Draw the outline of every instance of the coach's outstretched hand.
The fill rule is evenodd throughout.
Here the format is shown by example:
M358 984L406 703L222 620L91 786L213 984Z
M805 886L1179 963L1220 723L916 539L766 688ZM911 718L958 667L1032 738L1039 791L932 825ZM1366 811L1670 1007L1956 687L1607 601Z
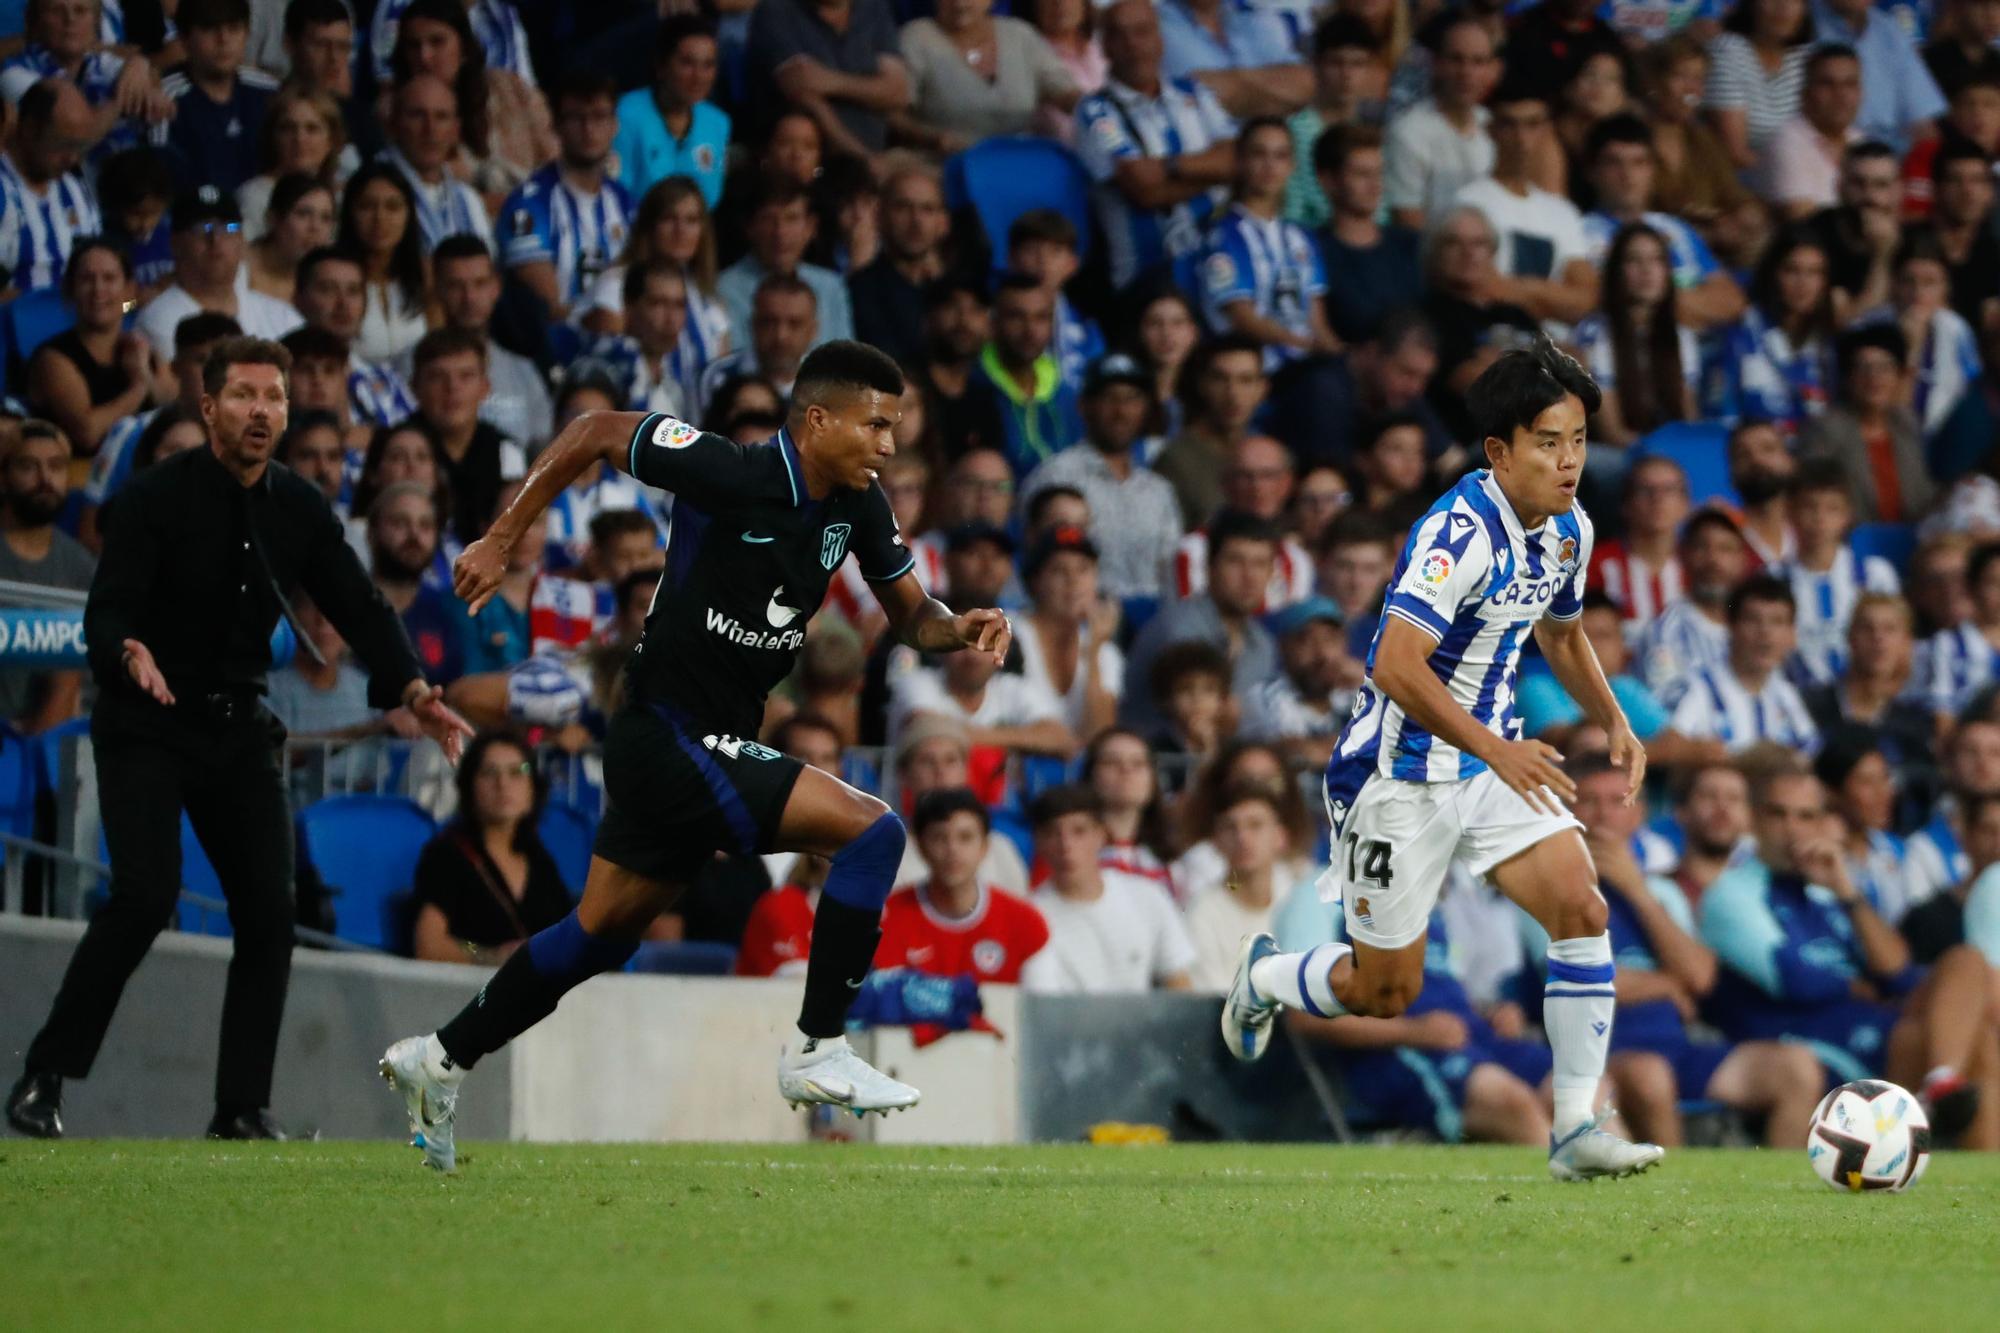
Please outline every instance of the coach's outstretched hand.
M1012 639L1011 623L1002 611L995 609L976 609L953 617L951 623L963 646L980 652L992 654L997 664L1004 664Z
M415 681L406 692L404 706L415 719L422 733L438 743L451 763L457 765L464 740L475 734L474 729L466 720L445 704L443 687Z
M1502 741L1499 752L1488 764L1497 776L1537 810L1559 817L1567 813L1565 804L1575 802L1576 786L1563 769L1564 756L1552 746L1537 740Z
M468 545L453 564L454 592L466 605L470 614L476 615L491 598L502 582L507 571L509 550L489 533Z

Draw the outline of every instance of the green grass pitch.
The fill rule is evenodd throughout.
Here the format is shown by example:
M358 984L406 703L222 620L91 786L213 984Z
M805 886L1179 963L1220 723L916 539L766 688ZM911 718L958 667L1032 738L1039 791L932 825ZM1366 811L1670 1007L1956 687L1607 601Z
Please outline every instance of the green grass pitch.
M1678 1152L1644 1179L1557 1185L1533 1149L1213 1146L884 1149L852 1145L554 1146L467 1144L457 1178L431 1176L405 1146L335 1142L275 1145L0 1140L0 1325L10 1329L489 1329L1134 1330L1541 1329L1977 1328L2000 1324L2000 1159L1938 1155L1918 1188L1903 1196L1834 1194L1811 1175L1802 1152Z

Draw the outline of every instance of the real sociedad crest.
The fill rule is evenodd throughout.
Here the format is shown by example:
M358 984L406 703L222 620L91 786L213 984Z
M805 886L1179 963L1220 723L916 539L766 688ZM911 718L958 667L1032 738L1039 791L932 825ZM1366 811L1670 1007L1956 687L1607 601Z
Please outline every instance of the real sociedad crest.
M831 571L837 568L846 554L848 538L851 532L851 524L839 523L828 526L823 532L821 559L824 568Z

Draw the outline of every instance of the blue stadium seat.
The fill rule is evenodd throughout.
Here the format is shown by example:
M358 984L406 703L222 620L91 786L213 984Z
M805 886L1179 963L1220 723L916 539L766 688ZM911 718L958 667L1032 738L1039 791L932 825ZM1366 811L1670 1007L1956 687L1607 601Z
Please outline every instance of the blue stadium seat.
M1012 808L992 809L992 833L997 836L1004 836L1014 843L1025 863L1032 864L1034 855L1032 828L1024 811Z
M4 307L9 353L23 367L41 344L72 327L75 321L74 313L56 288L46 288L22 294Z
M299 817L300 847L335 896L336 932L341 938L373 948L390 949L403 945L397 924L403 915L392 910L392 898L409 888L421 849L436 833L436 822L421 806L400 797L359 794L328 797L306 808Z
M0 831L25 838L34 836L36 797L39 790L39 769L34 741L24 736L10 725L0 722Z
M1026 136L1012 136L987 139L948 160L945 166L946 205L954 209L970 206L977 215L991 245L996 268L1005 266L1007 230L1019 215L1034 208L1056 208L1072 221L1079 237L1079 254L1087 260L1091 246L1090 180L1080 161L1067 149L1049 140Z
M1069 761L1054 756L1023 754L1018 758L1018 771L1015 787L1015 803L1025 807L1042 791L1069 782L1071 775Z
M1899 576L1906 576L1918 540L1915 525L1891 523L1870 523L1857 526L1851 536L1852 548L1857 557L1877 556L1889 562L1896 570Z
M1723 425L1706 422L1677 422L1658 428L1644 437L1634 449L1633 457L1656 456L1669 457L1680 465L1686 475L1692 503L1696 506L1718 500L1733 506L1740 505L1740 499L1730 481L1727 453L1728 431Z
M536 828L541 840L555 862L571 895L581 895L587 875L596 828L596 822L584 811L565 805L551 803L545 806Z
M737 953L735 947L712 941L644 942L624 969L629 972L680 975L724 976L732 974Z

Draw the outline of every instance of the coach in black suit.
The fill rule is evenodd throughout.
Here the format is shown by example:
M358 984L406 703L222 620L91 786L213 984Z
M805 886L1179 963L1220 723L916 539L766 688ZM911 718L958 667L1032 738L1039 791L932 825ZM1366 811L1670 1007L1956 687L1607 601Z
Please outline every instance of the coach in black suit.
M292 822L280 776L283 729L262 705L272 635L291 589L304 587L368 667L373 705L408 708L453 758L467 728L426 681L402 626L347 545L341 523L317 487L270 459L287 421L288 352L272 342L238 337L218 344L206 362L201 408L209 443L138 472L105 512L105 543L84 615L89 663L101 693L91 721L103 824L113 872L108 900L92 919L7 1104L8 1123L25 1135L59 1137L62 1079L87 1076L129 977L174 912L180 883L180 818L185 810L227 897L235 942L223 1007L212 1138L282 1138L267 1108L289 972L294 920Z

